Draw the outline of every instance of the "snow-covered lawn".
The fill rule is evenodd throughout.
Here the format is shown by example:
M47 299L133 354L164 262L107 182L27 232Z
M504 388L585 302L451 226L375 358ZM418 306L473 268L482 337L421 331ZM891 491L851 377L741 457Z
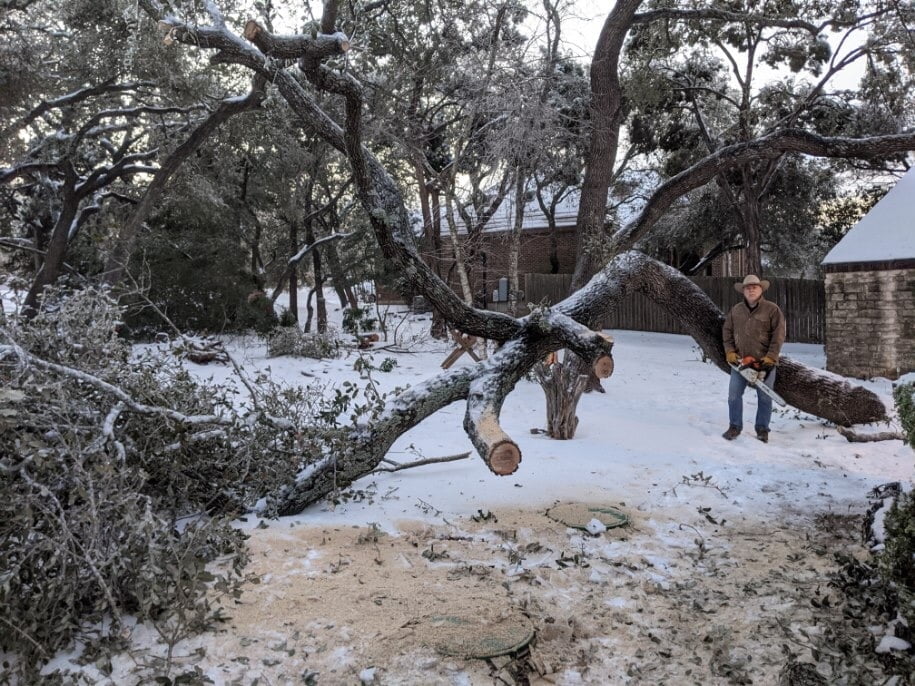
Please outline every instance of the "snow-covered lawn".
M914 452L899 441L851 444L822 421L789 408L775 412L769 445L754 439L755 395L745 395L745 433L732 443L719 436L727 426L727 375L703 361L696 343L684 336L612 330L616 366L603 394L586 394L579 405L580 426L573 441L557 441L530 430L545 428L544 397L538 384L524 380L510 396L502 414L503 428L520 444L524 457L517 474L494 477L478 457L366 477L343 493L337 504L319 504L294 517L264 521L252 516L239 524L251 533L252 571L260 577L227 612L232 617L224 629L179 645L177 674L195 664L216 683L301 683L350 684L371 678L382 684L506 684L516 664L444 657L435 651L426 621L433 617L467 615L489 620L525 615L538 633L526 663L531 683L579 684L676 683L775 683L789 652L810 660L809 637L821 630L809 599L829 595L825 575L834 567L833 550L860 552L856 536L869 489L890 481L912 482ZM249 338L226 346L245 369L265 368L292 383L359 381L355 351L337 361L266 357L264 345ZM464 405L455 403L399 439L389 457L399 462L472 450L462 428ZM437 372L450 347L428 339L411 352L370 351L376 365L389 356L398 362L392 372L372 372L383 390L414 383ZM542 514L559 501L618 507L631 515L631 526L595 536L562 526ZM146 628L136 627L133 658L116 659L113 683L131 683L139 659L153 642ZM824 366L822 346L788 344L783 353L808 365ZM200 376L228 380L230 366L194 366ZM891 383L880 379L865 383L890 403ZM418 333L429 323L414 317L408 325Z

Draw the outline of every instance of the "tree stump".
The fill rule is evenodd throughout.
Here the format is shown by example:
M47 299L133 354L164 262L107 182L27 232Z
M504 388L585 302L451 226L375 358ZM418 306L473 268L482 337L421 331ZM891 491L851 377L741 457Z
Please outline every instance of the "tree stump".
M549 361L536 364L532 369L546 396L547 433L551 438L564 440L573 438L578 424L578 419L576 415L577 405L588 381L588 374L579 374L568 364L561 363L554 354Z
M613 358L608 355L602 356L595 361L593 365L589 365L567 350L560 362L558 352L550 353L545 360L535 365L532 369L546 396L547 422L547 434L552 438L566 440L574 437L578 422L576 414L577 405L583 392L588 391L592 378L596 381L599 389L604 392L598 380L611 377L614 367Z

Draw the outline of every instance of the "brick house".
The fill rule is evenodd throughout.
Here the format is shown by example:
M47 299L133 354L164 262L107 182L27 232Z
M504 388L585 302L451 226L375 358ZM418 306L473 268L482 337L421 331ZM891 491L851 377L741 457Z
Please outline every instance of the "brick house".
M576 253L576 235L575 230L579 197L578 193L573 191L556 208L554 230L550 229L547 219L534 198L525 207L520 246L519 274L570 274L574 272ZM484 282L486 303L492 302L500 278L508 278L512 227L514 218L514 203L508 197L480 235L470 246L465 242L465 254L478 305L483 305ZM707 264L702 274L708 276L744 276L746 268L746 251L742 248L719 255ZM654 256L669 264L676 264L678 256L661 254ZM449 283L458 290L457 276L452 267L448 277ZM453 265L453 260L448 237L443 235L443 245Z
M876 376L894 379L915 369L915 169L912 169L865 215L827 255L822 263L825 274L826 309L826 345L827 369L843 375L862 378Z
M574 270L576 246L575 231L578 195L574 192L557 204L553 229L535 199L530 199L525 206L520 239L519 274L571 274ZM458 232L464 243L465 263L473 286L475 303L480 307L504 299L504 290L499 294L499 280L508 278L512 231L515 210L513 200L507 197L480 235L468 241L463 227L460 222ZM452 265L447 274L448 283L459 292L458 276L453 266L453 254L450 248L450 237L442 235L443 250L448 256L445 261Z

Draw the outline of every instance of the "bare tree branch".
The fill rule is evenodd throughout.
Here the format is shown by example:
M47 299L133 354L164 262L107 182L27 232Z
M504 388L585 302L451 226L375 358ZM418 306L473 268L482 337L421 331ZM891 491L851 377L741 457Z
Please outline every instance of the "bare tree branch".
M285 283L292 272L304 257L323 244L351 237L356 234L353 232L348 233L343 233L333 234L320 238L305 246L297 253L288 260L287 265L283 272L277 281L277 285L270 297L271 303L275 303L279 295L283 291Z

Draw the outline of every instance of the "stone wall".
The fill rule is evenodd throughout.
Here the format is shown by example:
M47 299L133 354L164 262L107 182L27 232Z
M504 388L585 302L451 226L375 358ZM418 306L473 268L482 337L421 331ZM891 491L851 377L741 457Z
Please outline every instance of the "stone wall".
M860 378L879 376L894 379L905 373L915 370L915 268L867 271L834 271L826 274L826 347L827 369L843 375Z

